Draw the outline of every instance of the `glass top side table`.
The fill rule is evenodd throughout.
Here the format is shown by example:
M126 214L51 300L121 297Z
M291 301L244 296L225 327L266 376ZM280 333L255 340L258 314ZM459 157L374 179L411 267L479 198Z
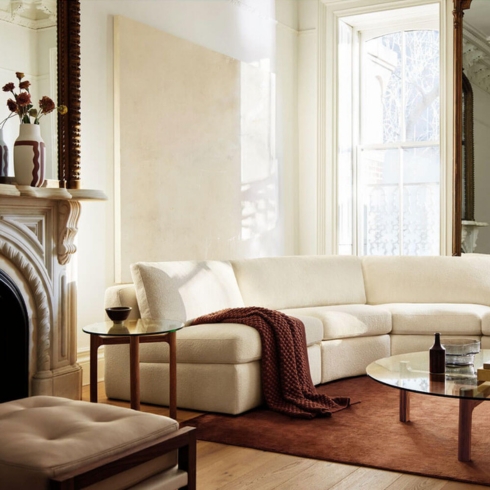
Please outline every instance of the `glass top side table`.
M177 406L176 348L176 332L184 327L184 323L176 320L161 320L139 319L137 320L127 320L122 323L114 323L110 321L92 324L82 328L84 332L90 335L90 402L97 402L98 397L97 390L98 377L97 356L98 349L101 345L130 344L130 396L131 409L140 410L140 384L139 361L139 343L166 342L169 346L169 416L176 420Z

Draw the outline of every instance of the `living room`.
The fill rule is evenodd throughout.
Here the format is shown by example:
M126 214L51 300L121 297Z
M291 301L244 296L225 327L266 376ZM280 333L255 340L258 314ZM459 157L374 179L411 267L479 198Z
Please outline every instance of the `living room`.
M132 281L129 266L136 261L219 260L295 255L328 255L340 253L334 161L335 120L330 109L335 102L332 56L331 14L349 10L349 14L386 10L387 1L251 0L81 0L81 187L102 192L107 198L83 200L68 272L76 285L76 360L83 369L83 385L88 386L90 338L81 328L105 320L104 295L112 284ZM438 6L441 44L447 46L441 53L441 170L439 254L453 254L452 126L453 0L419 2L403 2L403 6L434 4ZM476 214L472 221L482 223L490 220L486 215L486 171L476 168ZM476 252L490 253L488 231L481 226ZM481 134L482 117L475 117L475 127ZM104 373L104 356L100 352L99 373ZM193 64L185 60L185 54L198 61ZM454 483L442 488L457 488Z

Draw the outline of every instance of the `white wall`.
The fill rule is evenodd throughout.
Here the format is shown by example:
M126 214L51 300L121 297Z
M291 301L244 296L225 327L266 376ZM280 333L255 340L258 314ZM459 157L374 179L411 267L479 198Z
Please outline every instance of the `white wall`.
M279 193L279 218L277 226L277 240L268 254L279 255L297 253L297 178L297 118L296 114L297 74L297 0L277 0L275 6L272 1L260 0L235 1L221 0L167 0L163 1L139 0L81 0L82 100L82 166L81 179L84 188L101 189L109 196L107 202L83 202L77 241L78 250L73 265L78 271L78 349L80 362L85 362L88 354L89 337L81 331L83 325L104 320L103 300L105 288L115 282L114 156L113 51L113 15L122 15L247 63L268 59L276 76L277 91L276 106L276 153L279 163L280 186ZM151 80L148 85L141 88L141 96L153 96ZM241 250L242 255L250 255L257 252ZM278 23L274 22L276 6ZM154 61L158 64L158 52ZM198 196L201 202L206 196Z

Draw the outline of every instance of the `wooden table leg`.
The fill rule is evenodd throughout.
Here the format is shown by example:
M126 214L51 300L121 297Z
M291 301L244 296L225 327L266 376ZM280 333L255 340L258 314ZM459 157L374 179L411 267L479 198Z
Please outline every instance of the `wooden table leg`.
M477 400L461 398L459 404L459 416L458 439L458 460L464 462L471 461L471 441L472 415L473 409L483 401Z
M410 420L410 392L406 390L401 389L400 392L400 398L399 413L400 421L403 422L409 422Z
M139 359L139 336L130 336L130 396L131 408L135 410L140 410L140 382Z
M98 357L97 359L99 345L103 345L98 335L91 335L90 338L90 401L96 403L98 400Z
M170 418L177 419L177 377L176 368L177 364L176 359L176 332L170 332L168 337L169 351L169 414Z

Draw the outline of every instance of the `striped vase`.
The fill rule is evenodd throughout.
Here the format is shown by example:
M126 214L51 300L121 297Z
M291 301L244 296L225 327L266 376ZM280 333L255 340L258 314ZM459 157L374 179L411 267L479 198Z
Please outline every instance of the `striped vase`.
M0 183L4 183L7 182L8 172L9 158L9 154L7 145L4 140L3 135L3 127L0 131Z
M34 187L40 187L44 183L45 175L45 145L41 135L39 124L20 124L19 136L14 143L14 166L15 180L18 185L26 185Z

